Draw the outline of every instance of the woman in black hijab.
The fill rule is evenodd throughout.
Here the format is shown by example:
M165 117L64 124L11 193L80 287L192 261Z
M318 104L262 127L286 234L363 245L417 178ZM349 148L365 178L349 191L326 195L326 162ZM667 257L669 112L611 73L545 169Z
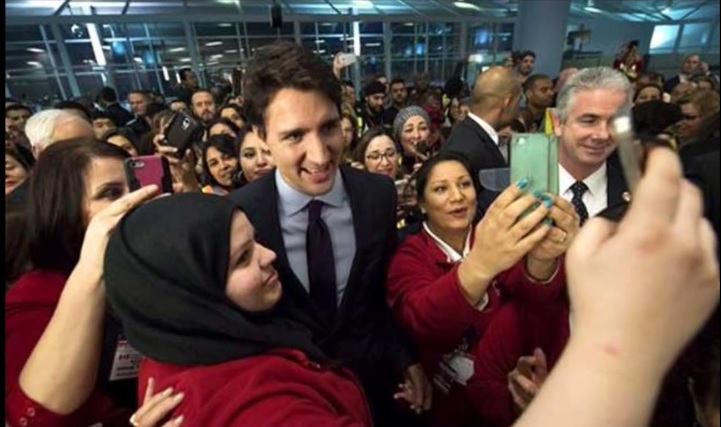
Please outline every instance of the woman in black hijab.
M172 416L183 415L183 426L217 426L344 425L363 426L371 423L362 391L350 371L333 366L312 342L310 333L305 327L275 314L273 307L283 294L273 263L276 254L255 242L253 228L243 213L228 199L214 195L185 193L156 200L140 207L124 218L109 242L105 260L105 282L110 305L123 324L129 343L146 357L142 364L139 380L141 390L152 376L159 389L172 387L186 396Z

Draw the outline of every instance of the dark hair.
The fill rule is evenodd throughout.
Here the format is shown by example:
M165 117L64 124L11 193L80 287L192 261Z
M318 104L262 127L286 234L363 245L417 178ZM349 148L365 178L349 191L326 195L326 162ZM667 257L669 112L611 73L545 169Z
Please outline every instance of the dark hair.
M101 88L97 95L97 99L105 101L109 103L114 103L118 101L117 92L111 87L106 86Z
M259 49L248 65L244 84L247 102L247 112L248 120L253 126L257 127L261 136L265 138L266 132L265 122L267 109L271 101L278 91L285 88L291 88L303 91L311 91L320 93L332 102L340 112L342 100L340 83L333 73L332 67L316 54L305 49L301 46L291 42L279 41Z
M140 153L139 146L139 141L137 135L131 128L127 127L118 127L107 130L102 136L101 141L108 143L110 138L116 136L120 136L126 138L139 154Z
M128 96L135 94L141 95L147 98L152 99L150 92L146 90L140 89L134 89L128 92Z
M397 77L393 79L390 81L389 87L390 86L401 83L401 85L402 83L405 87L406 83L404 79L400 77Z
M105 119L112 120L112 118L107 112L95 109L92 109L90 113L90 118L91 122L97 120L101 119Z
M252 132L252 127L248 124L247 124L238 130L237 134L236 143L236 150L239 157L241 154L242 146L248 134Z
M181 81L185 80L186 75L193 72L192 68L188 67L183 67L185 68L181 68L178 72L178 76Z
M234 133L237 136L240 130L238 126L233 122L229 119L225 118L216 117L207 122L206 127L206 132L205 130L206 137L210 137L210 132L213 126L219 124L223 124L229 127Z
M155 102L151 102L148 107L146 111L146 116L147 118L152 120L155 116L162 112L166 110L169 110L169 107L164 104Z
M349 80L344 80L340 83L344 86L347 86L353 88L354 88L354 84L353 81Z
M638 88L635 92L633 98L633 102L635 102L642 91L643 90L647 88L654 88L658 90L660 94L660 99L662 99L664 93L663 89L656 84L652 83L648 84L646 84Z
M219 115L224 110L230 108L234 109L239 116L244 122L247 120L246 116L246 112L244 108L240 105L231 103L227 103L223 105L218 109Z
M77 263L82 245L88 220L85 216L84 209L86 194L86 176L91 162L97 158L109 158L121 160L129 157L128 153L112 144L100 143L93 138L75 138L52 144L45 149L39 159L30 181L30 192L28 204L29 249L30 259L33 267L40 269L58 270L68 274Z
M193 102L192 100L195 95L199 93L207 93L211 96L215 103L216 99L216 98L213 92L209 89L204 88L200 88L193 91L190 98L191 104L191 108Z
M88 108L84 105L76 101L70 100L64 100L66 101L61 101L55 104L53 108L58 109L62 109L67 110L69 109L81 111L84 115L86 119L90 120L90 112Z
M529 76L524 82L522 86L524 92L528 91L533 89L535 85L538 81L546 80L550 80L551 82L551 78L547 75L543 74L534 74L530 76Z
M33 113L32 109L29 107L25 105L21 104L11 104L5 108L6 117L9 112L19 110L24 110L28 112L29 112L31 116Z
M220 134L210 137L201 144L201 161L206 180L212 185L217 186L221 186L212 175L207 160L207 152L212 147L216 149L223 154L231 156L237 160L239 157L235 139L227 135Z
M519 61L523 60L525 57L530 56L536 59L536 53L530 50L526 50L521 52L520 52L517 57Z
M35 159L31 151L27 148L21 145L17 144L13 144L11 147L6 145L5 150L5 154L10 156L14 158L25 170L29 172L35 164Z
M362 164L364 164L365 160L365 153L372 140L378 137L383 136L388 136L391 140L393 144L394 140L391 138L383 127L379 126L368 129L361 137L355 148L352 153L353 160Z
M412 178L415 182L417 201L420 203L425 200L424 193L425 188L428 183L429 177L434 168L441 163L449 161L454 161L460 163L467 171L472 179L474 179L471 166L466 158L456 153L450 152L441 152L441 153L424 162Z
M28 224L28 216L24 208L11 208L6 209L5 220L5 276L6 290L25 272L29 270L28 243L28 234L27 230Z

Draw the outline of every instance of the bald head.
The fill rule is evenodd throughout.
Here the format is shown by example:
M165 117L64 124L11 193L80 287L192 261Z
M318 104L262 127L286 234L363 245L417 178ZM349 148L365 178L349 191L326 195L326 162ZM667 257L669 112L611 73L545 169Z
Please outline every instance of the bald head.
M557 83L554 89L555 92L559 92L563 86L564 86L568 79L579 71L579 69L574 67L570 67L565 69L561 71L558 78Z
M521 93L521 87L518 80L511 69L500 66L494 66L479 75L476 79L472 93L472 109L482 112L498 108L511 99L518 97Z

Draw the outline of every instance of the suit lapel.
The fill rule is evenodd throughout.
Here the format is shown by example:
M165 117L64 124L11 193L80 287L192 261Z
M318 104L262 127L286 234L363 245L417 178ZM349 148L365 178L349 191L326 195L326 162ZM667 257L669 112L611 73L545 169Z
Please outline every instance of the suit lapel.
M499 148L494 142L491 137L478 123L469 117L466 117L467 125L470 126L479 137L487 152L493 156L495 160L495 163L500 164L506 165L506 161L503 156Z
M607 163L607 178L608 182L607 191L607 206L609 207L617 205L625 201L624 195L628 190L619 161L615 158L611 158Z
M367 189L362 188L363 183L357 181L358 176L351 171L349 172L346 167L342 167L341 170L344 182L344 187L349 198L356 242L356 248L343 299L341 303L337 325L341 324L349 310L345 308L356 289L359 280L363 275L363 269L365 265L363 257L369 244L373 228L369 221L371 220L370 216L363 214L368 207L368 203L365 202L366 195L372 193Z
M284 291L282 299L291 310L300 309L295 317L312 327L313 331L324 327L315 316L302 315L299 313L316 313L309 295L295 274L289 263L282 234L278 209L278 190L274 179L269 179L263 189L255 194L254 206L258 206L258 211L254 216L256 220L255 227L261 244L269 248L273 248L276 253L276 259L273 264L282 278L282 284ZM273 178L274 174L268 174Z

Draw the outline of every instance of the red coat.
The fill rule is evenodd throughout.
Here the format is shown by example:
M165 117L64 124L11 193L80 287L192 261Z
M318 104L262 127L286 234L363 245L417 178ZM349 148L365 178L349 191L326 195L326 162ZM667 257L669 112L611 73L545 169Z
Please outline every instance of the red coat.
M478 347L474 344L480 342L492 320L506 301L517 300L526 304L537 304L556 298L564 287L565 279L564 271L561 266L552 281L545 285L534 282L527 276L523 261L497 276L491 284L487 293L489 301L484 310L480 311L469 303L462 292L456 271L458 264L449 263L446 256L438 247L432 237L423 230L409 237L399 246L390 263L387 285L387 300L402 325L412 336L419 350L422 364L431 380L436 374L443 356L453 351L465 336L476 337L470 350ZM447 395L435 392L431 418L439 425L447 426L478 425L463 387L455 383Z
M277 426L359 427L371 425L371 418L362 389L349 370L318 365L309 360L302 351L290 349L279 349L267 354L208 366L186 366L166 364L147 359L142 362L139 377L139 400L143 397L148 379L154 377L158 392L170 386L186 394L182 402L174 411L173 416L184 415L183 426L225 427L242 426L266 427Z
M502 306L488 327L487 331L475 350L474 374L467 384L466 390L480 425L487 427L500 427L511 426L516 419L517 413L507 382L508 373L515 369L519 357L532 355L535 348L541 348L545 354L549 371L556 364L568 340L569 334L569 310L564 291L560 290L558 298L546 303L531 305L512 300Z
M63 273L35 270L21 276L6 295L5 308L5 402L6 418L9 425L13 427L39 426L46 427L66 426L70 427L87 426L101 422L106 426L127 426L128 419L132 412L116 405L98 389L94 390L86 402L76 411L67 415L58 414L46 409L25 395L19 385L19 377L23 367L48 324L56 308L67 277Z

